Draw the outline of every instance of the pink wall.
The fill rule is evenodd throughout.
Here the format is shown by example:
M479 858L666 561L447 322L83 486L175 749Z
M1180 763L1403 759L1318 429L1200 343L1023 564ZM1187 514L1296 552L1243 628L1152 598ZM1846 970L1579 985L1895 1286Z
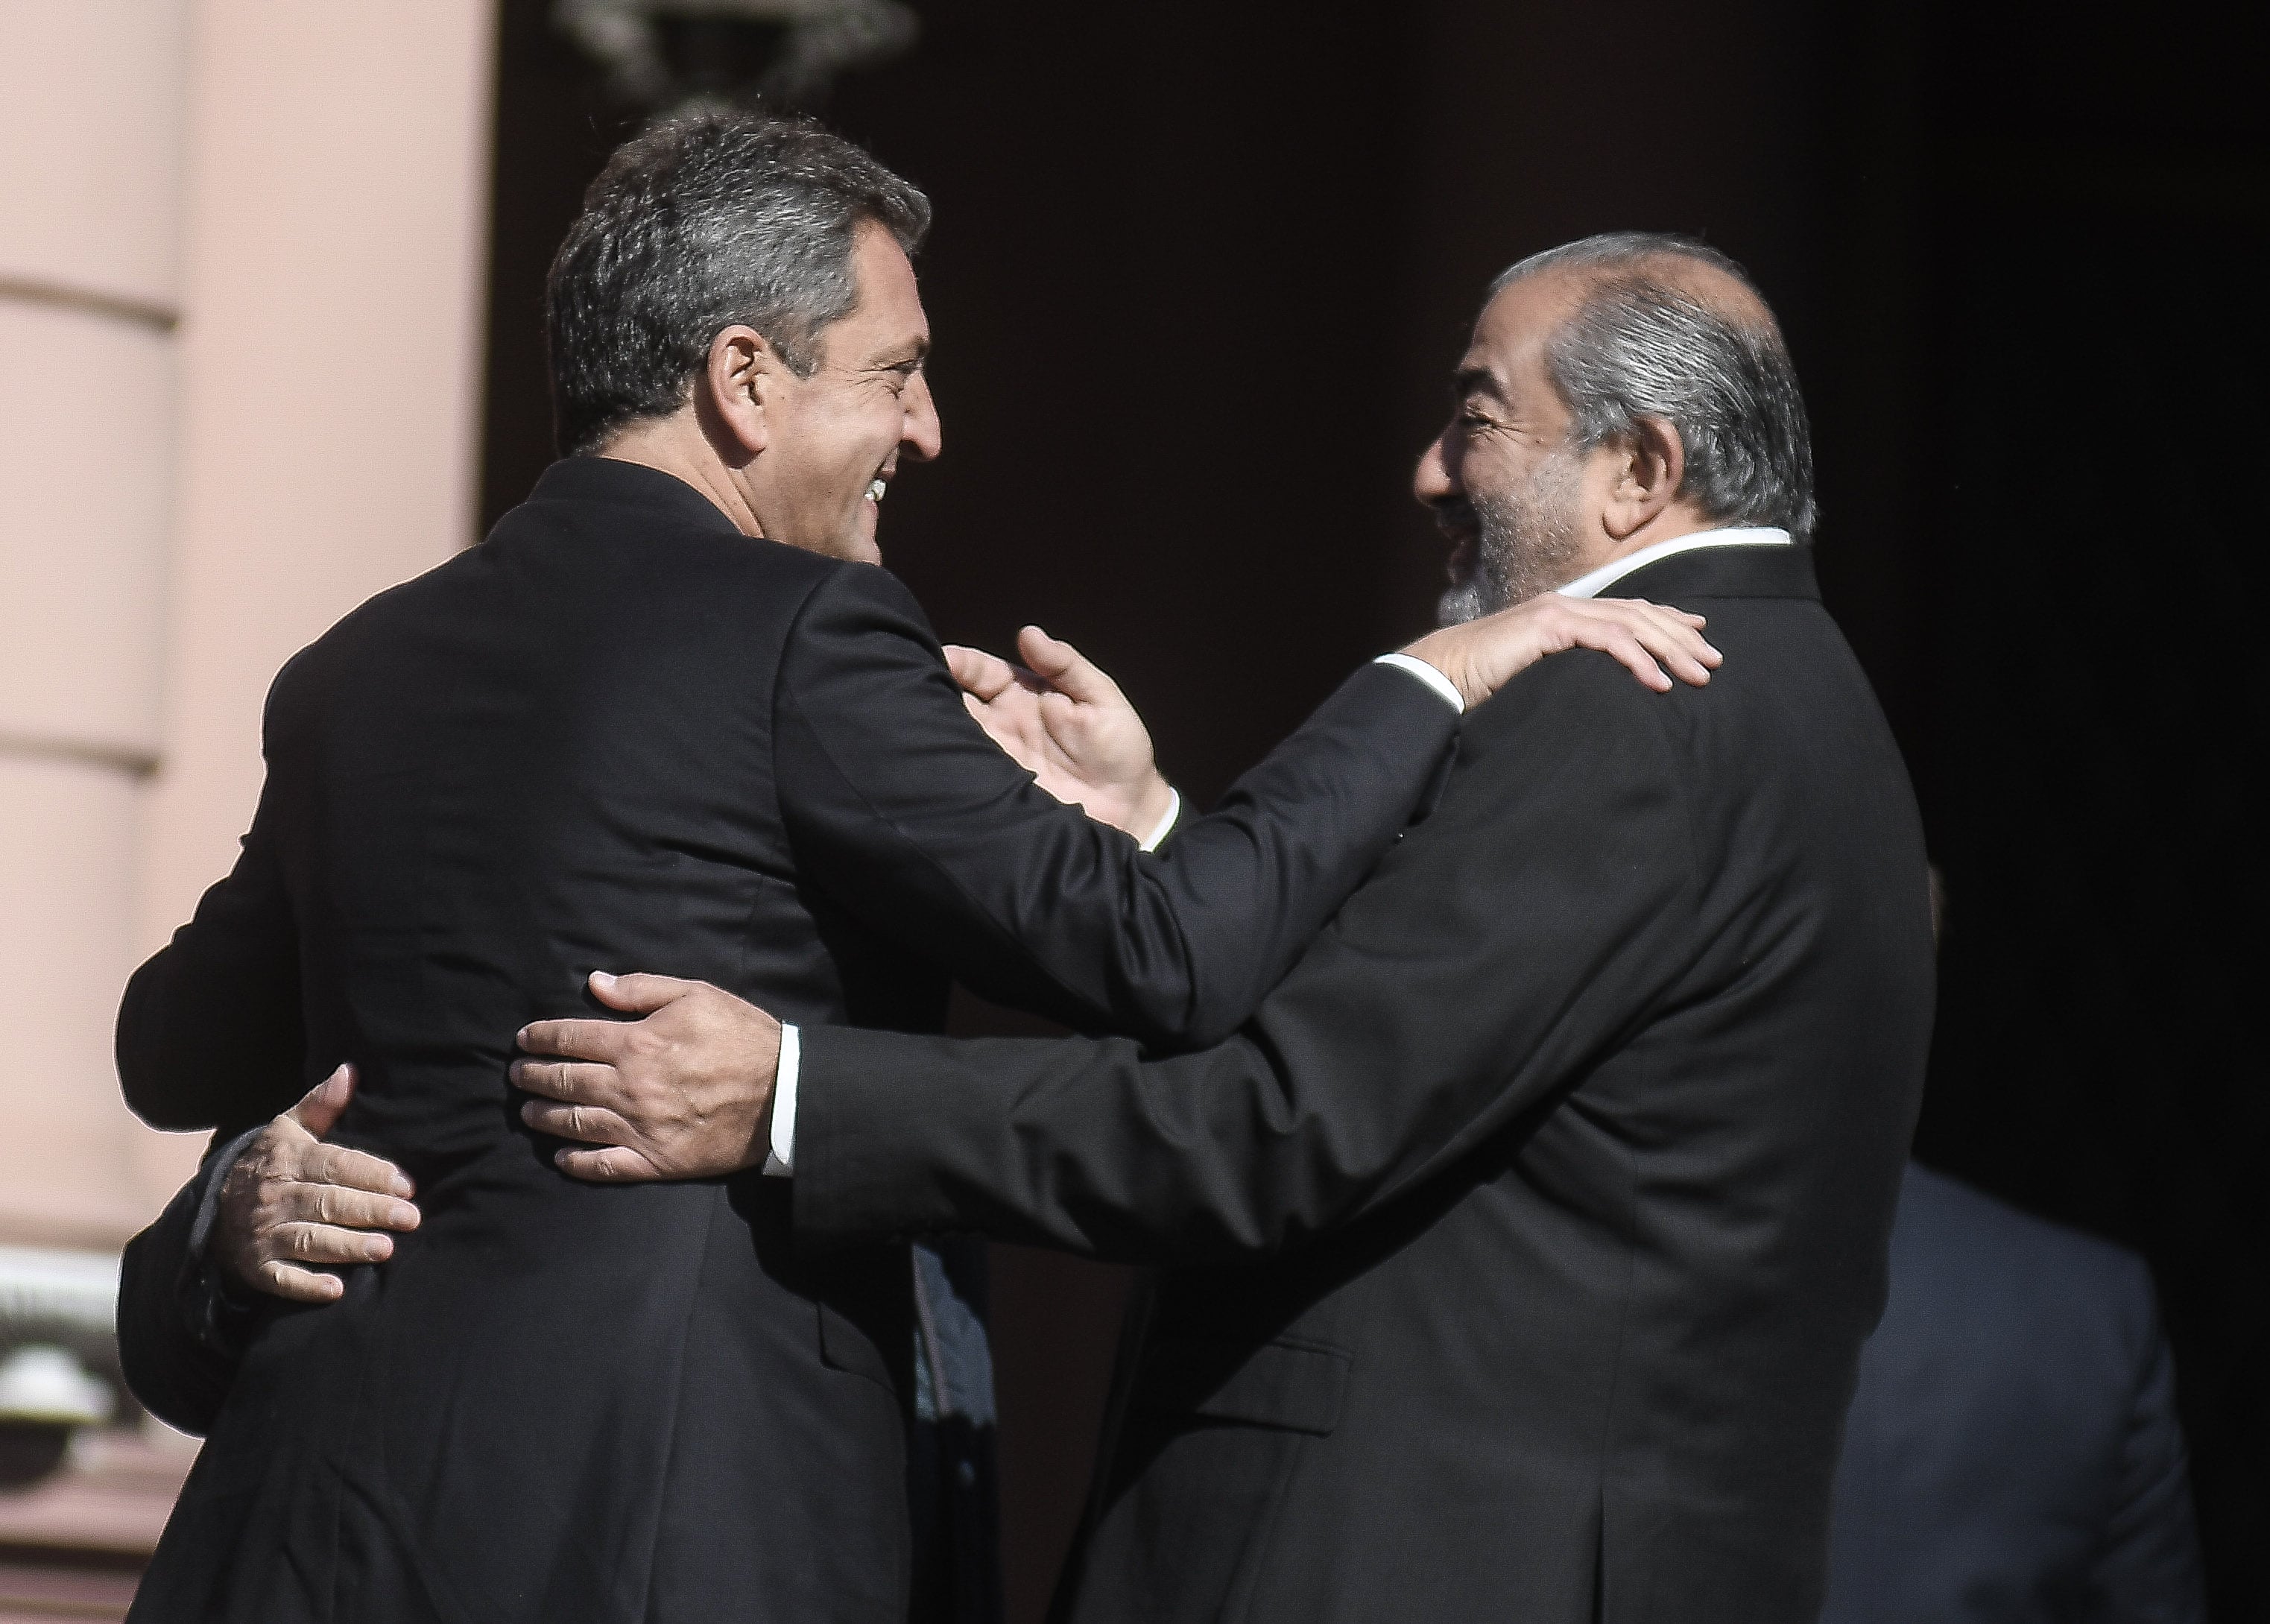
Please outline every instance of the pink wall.
M368 594L427 567L470 540L493 0L308 5L299 0L78 0L0 9L0 1028L11 1034L11 1065L0 1069L0 1240L113 1247L149 1216L195 1158L195 1139L150 1133L122 1111L108 1058L108 1027L122 979L227 866L257 794L260 700L283 659Z

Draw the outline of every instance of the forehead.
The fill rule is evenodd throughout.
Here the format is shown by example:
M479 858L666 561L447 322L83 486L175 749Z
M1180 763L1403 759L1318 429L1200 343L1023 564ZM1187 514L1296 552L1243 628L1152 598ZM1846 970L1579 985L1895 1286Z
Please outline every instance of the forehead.
M866 342L890 344L928 336L928 326L910 259L886 228L871 220L859 226L853 245L852 262L858 293L856 308L836 326Z
M1477 320L1467 351L1460 361L1460 374L1490 378L1505 393L1521 393L1545 382L1544 351L1545 342L1567 316L1574 302L1575 291L1567 279L1547 273L1519 278L1494 294Z

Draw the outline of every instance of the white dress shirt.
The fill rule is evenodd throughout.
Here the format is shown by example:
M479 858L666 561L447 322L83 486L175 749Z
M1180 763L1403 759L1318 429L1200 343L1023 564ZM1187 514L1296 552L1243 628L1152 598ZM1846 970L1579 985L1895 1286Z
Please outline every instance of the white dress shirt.
M800 1036L797 1027L783 1022L767 1157L762 1170L766 1175L786 1176L792 1172L794 1131L800 1068ZM1456 686L1431 664L1399 652L1379 656L1376 663L1405 671L1423 682L1462 715L1465 705ZM1179 820L1183 805L1178 792L1170 789L1170 805L1164 818L1140 846L1144 852L1154 852Z
M1591 599L1601 596L1606 588L1625 576L1663 558L1702 547L1743 545L1792 545L1792 538L1787 530L1773 527L1720 527L1702 530L1652 544L1615 560L1557 590L1562 596Z

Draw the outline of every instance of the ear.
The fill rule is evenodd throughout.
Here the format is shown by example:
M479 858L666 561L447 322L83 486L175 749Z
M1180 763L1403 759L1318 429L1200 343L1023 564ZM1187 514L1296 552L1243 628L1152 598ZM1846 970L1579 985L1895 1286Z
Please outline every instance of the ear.
M1636 439L1616 453L1602 520L1609 534L1620 543L1651 523L1677 497L1684 475L1684 448L1677 428L1662 418L1638 418Z
M744 467L768 446L774 426L768 422L768 408L777 413L789 370L767 339L749 326L736 325L723 329L713 339L695 387L697 414L719 456L732 468Z

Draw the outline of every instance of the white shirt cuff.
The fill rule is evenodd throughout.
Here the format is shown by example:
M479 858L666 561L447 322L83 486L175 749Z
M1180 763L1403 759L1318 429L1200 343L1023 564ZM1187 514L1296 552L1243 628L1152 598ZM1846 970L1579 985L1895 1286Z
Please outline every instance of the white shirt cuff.
M762 1168L763 1175L785 1177L792 1175L795 1119L800 1069L800 1033L797 1026L784 1022L781 1027L779 1050L770 1123L768 1152Z
M1460 715L1465 711L1465 701L1456 685L1446 676L1428 662L1398 651L1377 656L1376 663L1391 666L1410 672L1436 692Z
M1179 819L1182 808L1179 792L1170 786L1170 804L1162 819L1147 838L1141 842L1140 849L1145 853L1154 852L1171 831Z

